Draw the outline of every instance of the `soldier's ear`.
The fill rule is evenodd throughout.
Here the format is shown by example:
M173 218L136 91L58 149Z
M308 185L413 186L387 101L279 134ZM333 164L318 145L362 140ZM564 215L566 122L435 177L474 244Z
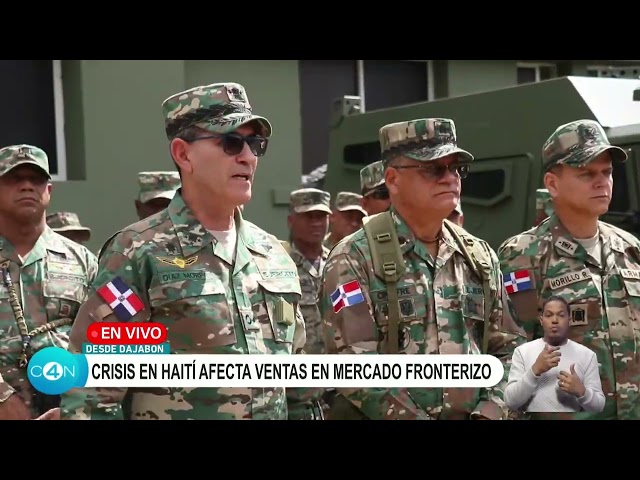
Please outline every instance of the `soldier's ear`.
M556 173L552 172L548 172L544 174L543 180L545 188L548 190L551 197L554 198L558 195L558 177Z
M181 171L181 172L192 173L193 169L190 161L188 157L188 150L189 144L185 140L178 138L174 138L171 142L170 147L171 155L174 161Z
M396 193L398 189L397 184L397 180L399 176L398 171L394 168L387 168L385 171L385 182L390 193Z

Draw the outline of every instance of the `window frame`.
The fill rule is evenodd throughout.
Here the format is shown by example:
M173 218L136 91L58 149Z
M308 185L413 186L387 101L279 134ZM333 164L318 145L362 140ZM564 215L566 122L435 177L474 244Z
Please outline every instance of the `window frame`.
M516 81L517 79L517 69L521 68L525 68L534 69L535 73L535 79L533 83L541 82L541 68L546 67L554 69L556 65L552 63L544 62L516 62ZM527 83L517 83L520 85L523 85Z
M53 69L53 86L55 123L55 134L57 165L57 173L52 176L52 181L59 182L66 181L68 172L67 167L65 124L64 93L63 87L62 60L52 60Z
M357 95L360 99L360 109L361 113L366 113L365 82L366 84L364 60L356 60L356 71ZM433 60L403 60L407 62L422 62L426 63L426 70L425 80L427 83L427 101L433 101L435 98L435 91L434 80L435 82L433 67Z
M595 78L612 78L609 76L601 76L600 73L604 70L610 72L614 72L618 70L635 70L640 71L640 65L629 64L627 65L589 65L586 67L587 75L591 72L596 72ZM640 78L640 74L638 77L618 77L621 78L632 79L636 79Z

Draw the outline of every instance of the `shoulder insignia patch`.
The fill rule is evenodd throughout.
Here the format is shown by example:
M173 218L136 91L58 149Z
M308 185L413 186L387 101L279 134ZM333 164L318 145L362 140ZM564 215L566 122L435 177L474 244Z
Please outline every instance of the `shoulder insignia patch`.
M330 296L332 302L334 313L340 312L343 308L355 305L365 301L359 282L356 279L347 283L338 286L334 292Z
M98 295L107 303L113 312L120 321L127 321L144 309L144 303L120 277L115 277L97 290Z
M510 294L517 292L529 290L535 287L533 285L533 280L528 270L519 270L503 275L503 280L505 288L507 293Z

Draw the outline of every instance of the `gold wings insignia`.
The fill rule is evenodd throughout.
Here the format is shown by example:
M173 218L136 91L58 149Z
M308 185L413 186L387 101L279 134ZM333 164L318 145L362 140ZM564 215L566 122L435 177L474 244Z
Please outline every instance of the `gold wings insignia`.
M198 256L193 256L187 259L176 257L167 257L155 256L159 261L166 264L176 266L180 268L184 268L193 264L198 260Z

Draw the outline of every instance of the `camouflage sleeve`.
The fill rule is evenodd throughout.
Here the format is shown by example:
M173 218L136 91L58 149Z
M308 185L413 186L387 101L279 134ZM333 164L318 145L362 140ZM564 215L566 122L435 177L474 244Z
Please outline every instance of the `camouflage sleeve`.
M88 250L87 251L87 256L86 260L87 264L87 277L88 285L91 285L94 281L96 277L98 269L98 260L95 254Z
M497 253L500 263L501 272L507 279L511 275L529 275L531 279L530 287L526 288L521 283L518 291L509 294L513 309L516 313L518 324L523 327L529 339L533 339L539 326L538 317L538 292L541 286L540 269L540 244L529 234L515 236L506 240L499 248Z
M332 252L327 262L323 275L321 305L322 317L325 330L325 339L327 354L376 354L378 345L378 328L373 315L373 308L368 289L368 282L363 266L367 265L364 256L353 248L350 253ZM379 388L357 389L340 388L336 391L341 394L365 416L372 420L396 420L427 419L431 418L411 399L406 388ZM340 287L351 290L361 288L362 297L353 296L348 307L343 299L331 300Z
M313 401L318 401L324 390L320 388L302 387L297 388L287 388L286 392L288 411L288 420L302 420L309 419L310 408ZM295 354L305 354L303 347L306 343L306 324L299 305L296 310L296 330L294 336L294 348L293 350Z
M526 342L526 337L523 329L518 325L508 296L506 292L497 254L488 246L487 248L492 261L492 276L496 286L495 294L492 299L490 322L488 329L489 338L488 353L500 359L504 369L503 378L496 386L484 389L480 396L480 400L470 418L480 416L490 419L506 419L509 412L504 400L504 393L509 377L509 370L513 354L516 348Z
M121 233L101 255L96 275L85 302L81 307L75 319L70 335L69 352L78 353L82 351L82 344L88 342L86 332L89 325L94 322L117 322L121 321L108 304L97 292L99 288L118 278L138 296L144 305L143 309L126 321L133 322L149 322L150 310L146 286L139 273L137 264L124 253L124 248L131 242ZM122 402L127 392L127 388L74 388L61 396L61 420L123 420Z
M0 403L1 403L7 400L15 391L15 390L9 383L5 382L1 374L0 375Z

